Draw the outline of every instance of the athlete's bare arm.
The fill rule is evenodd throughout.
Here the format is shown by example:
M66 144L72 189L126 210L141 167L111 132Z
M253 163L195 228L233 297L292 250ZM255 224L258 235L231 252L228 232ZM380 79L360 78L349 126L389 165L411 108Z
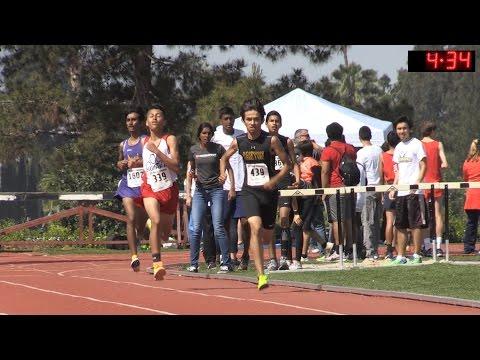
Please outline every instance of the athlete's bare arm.
M273 151L280 159L284 165L282 169L269 181L262 186L267 190L273 190L274 186L283 178L287 175L292 168L292 164L289 157L285 151L280 141L277 136L272 136L271 141L271 148Z
M289 138L287 142L287 148L288 154L292 164L293 164L293 169L295 177L295 182L291 185L295 188L299 188L298 187L300 183L300 168L297 162L296 161L293 141Z
M226 170L229 165L229 159L234 155L237 150L238 152L238 144L236 139L233 139L233 140L229 148L225 153L220 160L220 164L219 181L222 183L224 183L226 179ZM233 171L232 173L232 178L234 182L233 175Z
M118 160L116 165L119 170L122 171L126 169L128 161L123 158L123 143L122 141L119 145L118 152Z
M442 142L439 142L439 154L441 161L441 168L443 169L448 168L448 164L444 150L444 148Z

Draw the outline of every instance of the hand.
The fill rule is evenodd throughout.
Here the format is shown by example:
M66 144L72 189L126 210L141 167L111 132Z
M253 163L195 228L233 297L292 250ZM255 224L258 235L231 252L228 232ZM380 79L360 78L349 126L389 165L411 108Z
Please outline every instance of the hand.
M445 163L441 163L441 168L443 169L445 169L449 166Z
M236 194L235 190L231 189L230 189L228 193L228 201L230 201L234 199L235 199L236 195Z
M197 177L194 169L191 169L187 174L188 177L192 179L196 179Z
M189 195L187 195L185 199L185 200L187 207L191 207L192 199L193 198Z
M390 200L394 200L395 198L395 191L390 191L389 194L389 198Z
M302 226L303 222L299 214L295 214L293 218L293 222L299 226Z
M227 175L225 174L220 174L218 178L218 180L220 184L224 184L227 178Z
M121 160L117 162L117 167L121 170L125 170L127 168L127 164L128 164L127 160Z
M147 150L152 151L150 152L156 153L156 151L154 151L158 149L154 142L151 140L149 140L146 144L145 146Z
M132 158L129 156L128 155L127 166L129 169L133 167L134 167L134 163L136 162L136 158L134 158L136 157Z
M263 185L264 190L271 191L274 189L275 185L271 180L269 181Z
M290 189L298 189L300 184L300 182L296 181L289 186L287 187Z

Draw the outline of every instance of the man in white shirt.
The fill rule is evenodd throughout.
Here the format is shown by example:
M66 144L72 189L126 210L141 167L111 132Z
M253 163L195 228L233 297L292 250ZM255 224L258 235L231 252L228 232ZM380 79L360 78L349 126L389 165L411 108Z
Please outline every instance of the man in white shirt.
M237 196L242 188L244 180L244 168L243 159L237 151L229 160L230 165L233 171L236 195L234 198L229 198L230 180L227 173L227 179L223 186L225 192L224 215L224 222L227 235L229 239L230 255L233 266L239 266L240 269L246 270L249 260L248 254L249 250L248 236L243 236L244 240L244 250L240 263L237 259L238 245L238 220L245 217L244 211L240 201ZM219 116L220 124L217 128L211 140L213 142L222 145L227 152L234 138L244 133L243 131L234 128L235 117L232 108L228 107L222 107L219 111ZM248 224L245 219L242 222L243 233L247 230Z
M366 257L372 260L378 259L378 244L380 240L380 231L381 229L380 222L382 215L381 193L370 192L365 195L365 203L362 209L361 216L361 220L363 228L363 242L366 252ZM371 129L367 126L362 126L359 130L359 138L363 146L357 153L357 163L363 166L367 180L367 185L383 185L383 171L381 158L382 150L380 147L371 143Z
M428 219L427 208L424 196L422 190L411 190L409 191L398 191L396 202L396 217L395 222L397 245L397 258L390 263L392 265L399 265L408 263L421 263L422 261L420 254L422 243L421 229L428 227ZM421 141L411 136L413 124L406 116L402 116L394 122L394 128L401 141L395 148L393 158L395 173L395 179L393 184L407 184L411 185L421 183L424 177L426 170L426 155ZM411 228L415 250L412 258L408 262L404 255L406 250L407 230ZM390 199L395 199L395 191L391 191L389 195Z

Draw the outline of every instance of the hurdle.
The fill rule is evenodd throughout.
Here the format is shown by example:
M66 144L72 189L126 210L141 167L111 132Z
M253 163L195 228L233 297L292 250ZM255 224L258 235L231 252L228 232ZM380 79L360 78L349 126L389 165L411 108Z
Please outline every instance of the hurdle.
M93 241L93 216L98 215L107 217L126 222L126 216L105 210L96 208L92 203L103 201L109 201L116 200L114 196L116 192L67 192L63 193L53 192L0 192L0 201L19 202L29 200L72 201L79 201L81 205L71 209L61 211L55 214L28 221L22 224L18 224L4 229L0 229L0 236L9 234L14 232L71 216L79 216L79 242L62 242L62 244L69 245L95 245L128 244L127 240L113 241ZM188 218L186 205L184 200L185 196L184 192L179 193L179 200L176 211L176 218L177 248L183 248L187 246L188 240ZM84 215L88 215L88 229L89 227L88 242L83 237ZM24 241L20 242L9 242L9 244L21 246L26 245ZM41 243L46 245L52 242L44 241ZM183 211L183 219L181 216L181 206ZM183 230L181 224L182 220L184 221ZM147 245L148 241L141 241Z
M403 191L431 190L430 197L431 202L430 206L434 206L433 202L434 198L433 190L438 189L444 190L444 202L445 218L444 222L445 230L445 245L446 249L445 258L446 262L449 262L449 218L448 214L449 206L449 190L457 190L480 189L480 182L440 182L436 183L422 183L410 185L402 184L388 185L344 186L346 187L328 188L292 189L279 190L280 196L299 197L326 195L335 195L337 199L338 227L339 227L339 238L343 239L340 205L340 198L341 194L348 195L353 199L355 193ZM344 241L339 242L340 262L340 269L343 269L343 251ZM356 244L353 240L354 266L357 266L356 249ZM355 213L354 201L351 201L351 214ZM355 223L355 217L352 215L352 231ZM437 261L436 253L433 251L434 261ZM430 234L432 231L432 222L430 222ZM430 216L434 216L430 208Z

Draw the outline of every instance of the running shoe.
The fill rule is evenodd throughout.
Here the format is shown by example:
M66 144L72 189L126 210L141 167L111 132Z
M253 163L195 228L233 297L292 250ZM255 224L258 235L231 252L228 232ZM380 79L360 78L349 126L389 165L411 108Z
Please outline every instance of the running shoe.
M385 259L388 260L392 260L394 257L394 255L392 251L387 251L386 256L385 254Z
M404 265L408 263L408 260L406 258L402 257L401 259L396 258L389 262L384 265L386 266L393 266Z
M301 262L308 262L309 261L308 257L301 257Z
M157 262L154 262L153 265L153 273L155 280L163 280L166 273L166 271L163 265L163 262L161 261Z
M264 274L258 276L258 283L257 287L259 291L260 290L264 289L268 287L268 276Z
M279 270L289 270L289 266L285 257L281 257L279 263L278 271Z
M198 267L194 266L189 266L187 269L188 272L198 273Z
M249 261L244 259L241 259L240 264L238 268L240 270L244 271L248 270L248 265Z
M140 260L139 260L137 255L132 255L131 262L131 268L132 268L134 272L136 272L140 271Z
M411 264L418 264L422 263L422 258L420 257L414 257L410 258L408 263Z
M437 258L438 257L443 257L444 255L444 253L442 249L440 248L439 247L436 251Z
M290 265L289 270L297 270L302 269L302 265L301 262L294 260L292 264Z
M216 269L216 264L213 262L211 262L207 264L207 269L209 270Z
M333 252L332 254L325 259L325 261L331 262L339 260L340 257L338 253L337 252Z
M277 261L274 259L270 259L268 263L267 264L266 269L269 271L274 271L278 269Z
M219 274L224 274L230 272L234 271L233 270L233 268L227 265L221 265L218 272L216 273Z

